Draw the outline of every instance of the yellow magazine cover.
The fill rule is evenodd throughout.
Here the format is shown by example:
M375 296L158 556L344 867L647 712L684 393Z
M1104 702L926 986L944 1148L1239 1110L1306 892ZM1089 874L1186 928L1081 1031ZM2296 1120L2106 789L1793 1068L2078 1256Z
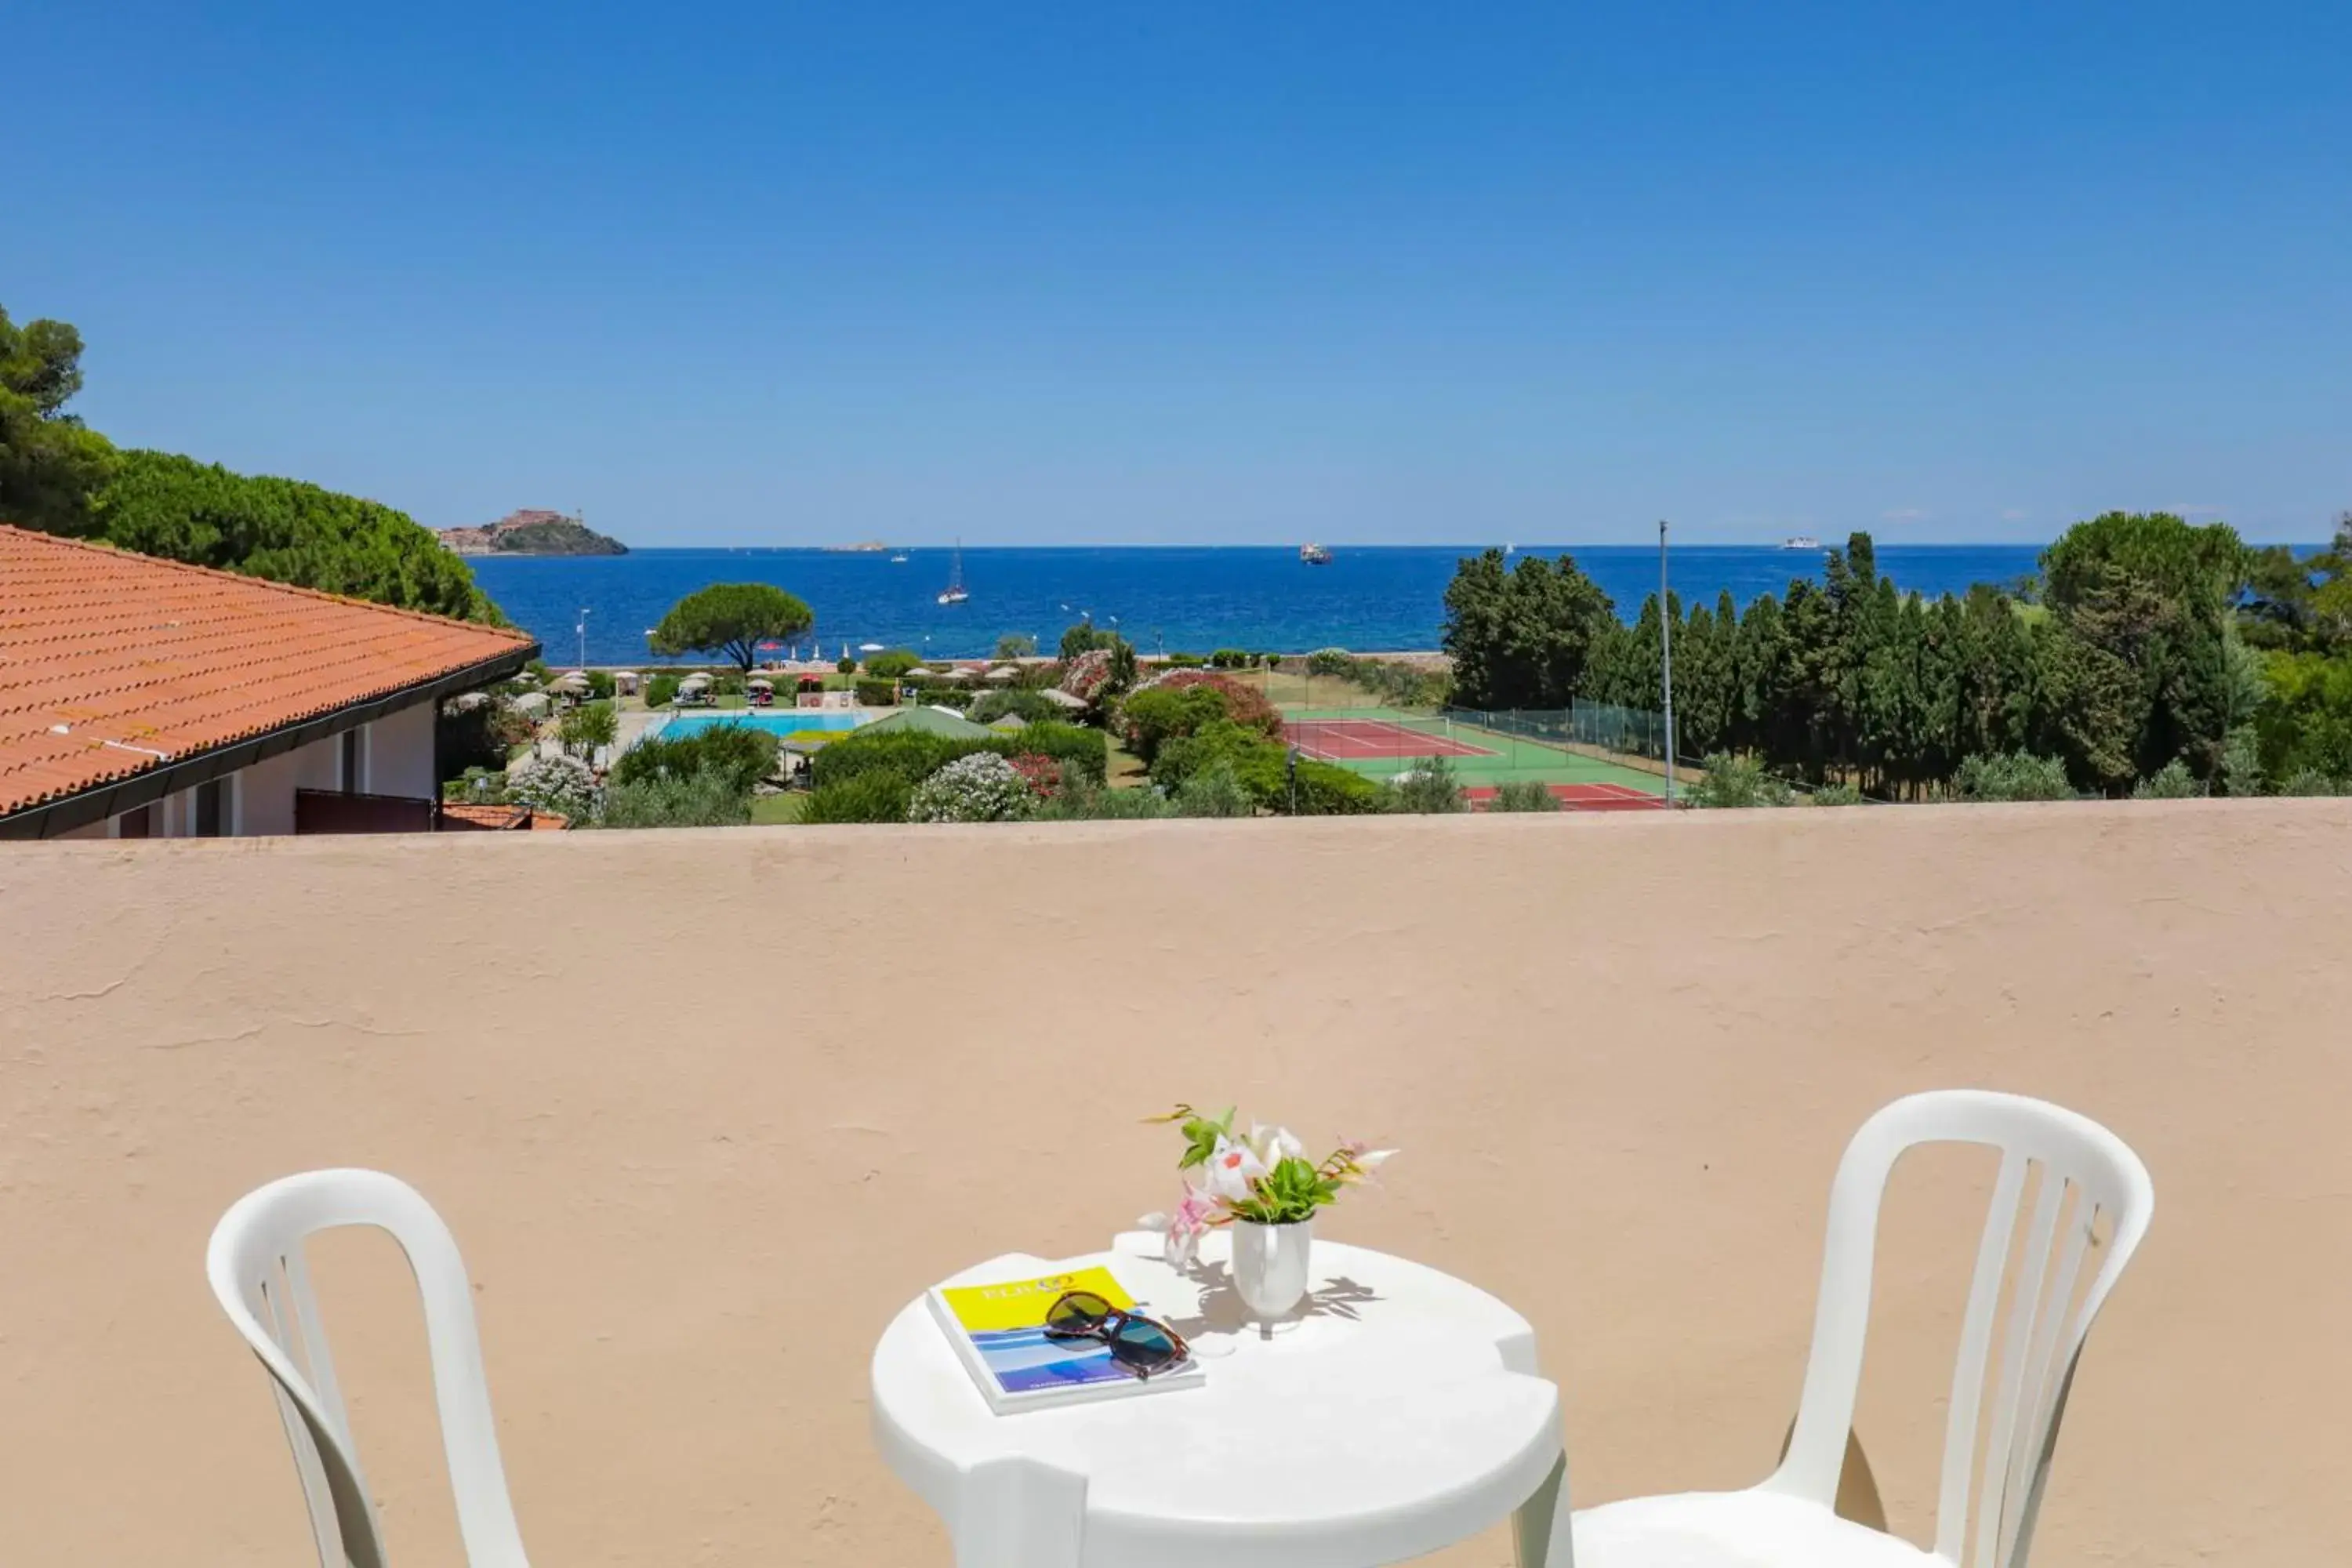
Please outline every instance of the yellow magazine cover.
M1092 1292L1118 1310L1136 1310L1136 1299L1109 1268L1097 1265L1059 1270L1028 1279L935 1289L931 1293L934 1312L992 1407L999 1411L1129 1393L1157 1392L1199 1383L1198 1368L1187 1366L1145 1382L1113 1359L1107 1342L1099 1339L1053 1339L1044 1330L1046 1311L1064 1293Z

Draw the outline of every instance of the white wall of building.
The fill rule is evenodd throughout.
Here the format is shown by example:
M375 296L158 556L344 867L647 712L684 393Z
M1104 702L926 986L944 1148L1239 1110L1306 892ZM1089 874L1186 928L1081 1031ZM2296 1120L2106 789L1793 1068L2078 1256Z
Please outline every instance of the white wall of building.
M341 787L340 773L341 737L333 736L309 743L288 754L294 762L293 787L307 790L335 791Z
M428 701L402 709L367 726L366 793L431 799L437 792L434 752L436 706Z
M225 780L222 830L225 836L292 835L296 830L295 795L298 790L341 791L433 799L438 793L434 746L436 704L422 701L361 728L357 746L358 775L347 783L343 777L344 735L335 734L266 759ZM182 791L142 809L152 812L152 837L192 837L196 822L194 791ZM71 829L59 837L99 838L120 837L121 817Z
M324 749L331 754L331 742L320 742L266 759L236 774L240 834L250 836L290 834L296 830L294 797L306 753Z

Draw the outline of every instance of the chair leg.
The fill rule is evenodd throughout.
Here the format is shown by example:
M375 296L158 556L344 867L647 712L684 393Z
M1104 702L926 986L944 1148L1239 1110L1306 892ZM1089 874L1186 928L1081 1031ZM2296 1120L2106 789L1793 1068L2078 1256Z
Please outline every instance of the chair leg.
M1565 1453L1545 1480L1513 1516L1514 1546L1518 1568L1573 1568L1571 1518L1566 1484Z

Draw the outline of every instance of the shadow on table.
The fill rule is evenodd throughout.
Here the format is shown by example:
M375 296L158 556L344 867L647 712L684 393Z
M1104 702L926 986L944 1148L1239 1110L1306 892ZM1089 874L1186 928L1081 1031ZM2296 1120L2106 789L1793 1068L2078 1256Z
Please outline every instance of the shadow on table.
M1202 1288L1196 1310L1192 1315L1165 1317L1168 1326L1188 1340L1206 1333L1238 1333L1253 1328L1272 1331L1255 1322L1234 1282L1229 1265L1218 1262L1196 1264L1189 1276ZM1382 1300L1372 1288L1344 1276L1334 1276L1308 1293L1283 1321L1294 1322L1316 1316L1359 1320L1360 1307Z

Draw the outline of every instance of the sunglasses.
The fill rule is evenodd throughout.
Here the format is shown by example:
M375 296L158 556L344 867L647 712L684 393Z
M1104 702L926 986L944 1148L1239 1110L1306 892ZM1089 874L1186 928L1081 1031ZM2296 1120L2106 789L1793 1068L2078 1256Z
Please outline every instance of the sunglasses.
M1114 1362L1141 1380L1176 1366L1188 1359L1188 1347L1181 1337L1160 1322L1115 1308L1097 1294L1076 1290L1061 1296L1047 1310L1043 1330L1050 1339L1064 1341L1098 1339L1106 1344Z

